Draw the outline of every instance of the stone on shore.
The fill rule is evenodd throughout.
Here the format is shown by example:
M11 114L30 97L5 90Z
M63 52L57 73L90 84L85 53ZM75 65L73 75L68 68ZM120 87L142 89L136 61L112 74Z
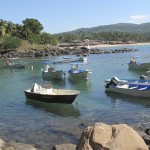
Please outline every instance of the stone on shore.
M37 150L35 147L29 144L27 144L16 142L9 142L8 144L7 142L7 147L4 149L1 150Z
M59 145L55 145L52 150L76 150L76 145L72 144L63 144Z
M77 145L77 146L76 150L105 150L103 149L108 150L148 150L148 148L144 141L138 133L132 128L125 124L113 125L109 125L102 123L95 123L95 124L84 129L84 130Z

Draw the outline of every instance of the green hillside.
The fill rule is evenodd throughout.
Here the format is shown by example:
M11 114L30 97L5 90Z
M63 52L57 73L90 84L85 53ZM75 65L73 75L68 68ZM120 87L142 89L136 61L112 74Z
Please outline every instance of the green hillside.
M120 23L116 24L106 25L101 26L103 25L99 26L90 28L83 28L72 31L71 32L71 33L82 32L90 32L94 33L109 32L116 32L114 31L123 32L142 33L150 32L150 23L137 24L127 23Z

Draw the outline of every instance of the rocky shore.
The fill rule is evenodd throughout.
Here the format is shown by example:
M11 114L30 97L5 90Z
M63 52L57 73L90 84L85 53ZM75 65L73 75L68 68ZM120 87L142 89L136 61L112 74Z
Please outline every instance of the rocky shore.
M121 53L132 52L137 51L137 49L131 48L125 48L112 50L108 50L95 48L89 49L85 47L77 48L60 48L58 47L53 49L49 49L39 50L33 49L22 51L0 51L0 58L6 58L21 57L19 58L28 57L32 57L32 58L51 56L70 55L74 55L87 54L85 55L94 54L104 54L117 53Z
M137 131L132 127L126 124L122 124L110 125L100 122L96 122L95 124L89 125L86 127L84 129L77 144L78 145L75 145L71 143L66 143L59 145L57 145L53 146L52 150L102 150L150 150L150 128L148 128L144 130L139 130ZM39 150L39 149L30 144L27 144L13 141L5 142L1 139L0 140L0 150Z

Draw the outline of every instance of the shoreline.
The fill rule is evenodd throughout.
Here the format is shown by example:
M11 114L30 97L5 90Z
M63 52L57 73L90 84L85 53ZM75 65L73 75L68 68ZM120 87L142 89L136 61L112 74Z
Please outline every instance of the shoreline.
M127 46L135 46L146 45L150 45L150 41L149 43L141 43L127 44L113 44L115 45L111 44L105 44L93 45L89 45L90 50L92 48L97 48L110 47L114 47Z

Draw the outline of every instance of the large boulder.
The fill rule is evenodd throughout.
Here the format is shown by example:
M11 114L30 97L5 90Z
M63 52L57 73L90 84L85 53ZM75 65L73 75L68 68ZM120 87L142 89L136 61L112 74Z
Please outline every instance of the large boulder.
M84 130L78 143L77 146L76 150L117 150L148 150L148 148L144 141L138 133L132 128L125 124L113 125L109 125L102 123L95 123L94 125L90 126L89 126Z

